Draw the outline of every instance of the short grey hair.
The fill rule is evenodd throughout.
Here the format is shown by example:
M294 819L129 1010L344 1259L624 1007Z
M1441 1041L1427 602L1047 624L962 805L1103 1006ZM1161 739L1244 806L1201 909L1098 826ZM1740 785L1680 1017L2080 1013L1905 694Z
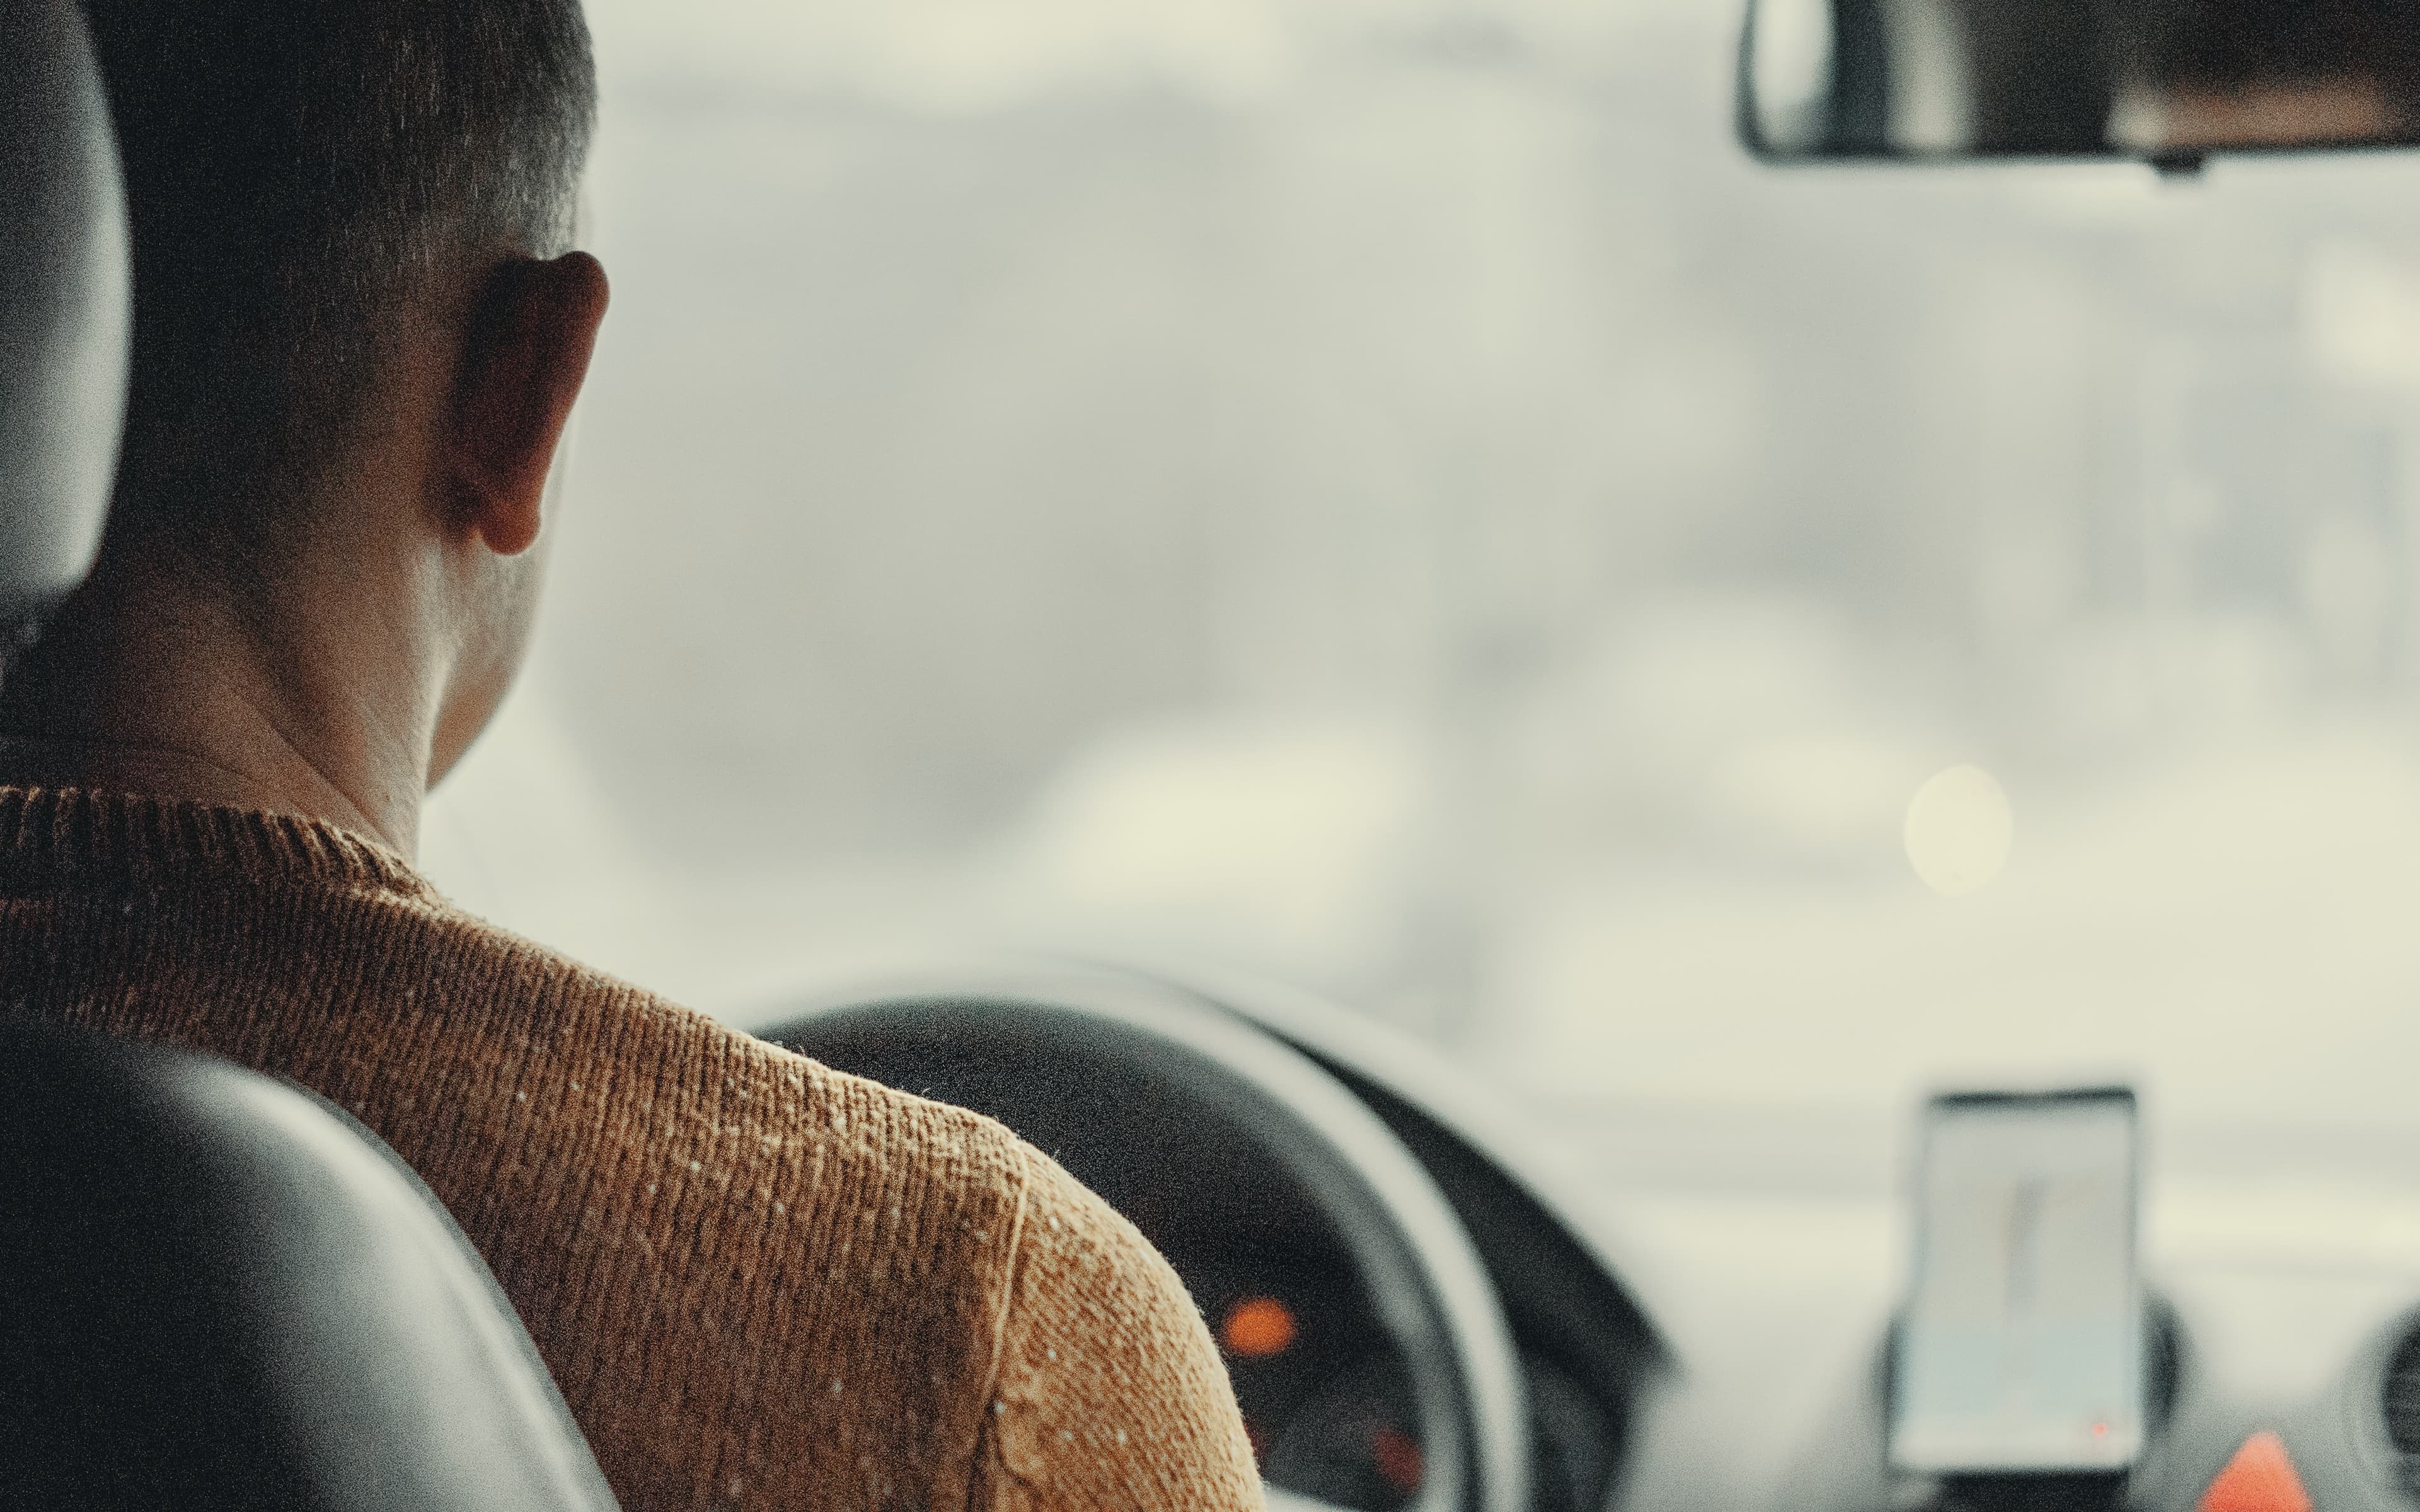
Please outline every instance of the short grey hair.
M547 257L566 249L597 108L595 68L580 0L85 0L117 128L128 189L135 284L132 378L117 506L132 526L166 526L177 539L234 563L257 554L260 514L302 498L331 453L365 425L395 316L449 260L487 247Z

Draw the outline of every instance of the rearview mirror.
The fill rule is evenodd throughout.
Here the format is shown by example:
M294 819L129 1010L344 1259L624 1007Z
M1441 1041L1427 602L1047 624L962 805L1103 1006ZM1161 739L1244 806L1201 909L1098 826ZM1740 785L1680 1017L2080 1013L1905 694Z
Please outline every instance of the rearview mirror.
M1750 0L1740 60L1738 131L1751 152L1771 161L2122 157L2190 168L2209 153L2420 146L2420 0Z

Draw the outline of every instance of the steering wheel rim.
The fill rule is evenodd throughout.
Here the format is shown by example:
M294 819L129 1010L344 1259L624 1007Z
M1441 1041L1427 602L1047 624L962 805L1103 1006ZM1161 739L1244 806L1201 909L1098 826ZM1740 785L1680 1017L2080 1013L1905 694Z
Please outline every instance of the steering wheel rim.
M1341 1238L1379 1324L1406 1365L1431 1472L1406 1512L1526 1512L1529 1472L1526 1403L1517 1355L1496 1292L1462 1224L1424 1169L1372 1111L1317 1063L1205 996L1151 978L1079 964L1019 964L889 980L791 1002L760 1035L841 1070L879 1076L885 1059L935 1052L973 1057L988 1067L1023 1057L1037 1068L1081 1068L1191 1100L1184 1114L1220 1119L1253 1140L1254 1150L1310 1196ZM930 1094L991 1112L946 1085ZM1311 1507L1298 1493L1277 1493L1271 1505Z

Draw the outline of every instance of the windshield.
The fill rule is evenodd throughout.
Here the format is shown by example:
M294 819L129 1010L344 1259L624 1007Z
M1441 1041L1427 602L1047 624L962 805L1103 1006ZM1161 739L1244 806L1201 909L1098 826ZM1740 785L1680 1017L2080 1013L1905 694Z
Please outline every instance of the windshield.
M426 860L440 883L489 916L706 1008L741 1013L795 981L910 940L980 938L1204 956L1311 984L1540 1098L1889 1111L1937 1082L2121 1073L2173 1117L2354 1129L2412 1126L2420 1036L2420 164L2400 156L2226 162L2188 184L2122 166L1775 172L1745 159L1729 125L1736 8L1724 0L1512 0L1493 6L1316 0L592 1L607 93L591 198L615 301L583 412L540 641L522 687L430 813Z

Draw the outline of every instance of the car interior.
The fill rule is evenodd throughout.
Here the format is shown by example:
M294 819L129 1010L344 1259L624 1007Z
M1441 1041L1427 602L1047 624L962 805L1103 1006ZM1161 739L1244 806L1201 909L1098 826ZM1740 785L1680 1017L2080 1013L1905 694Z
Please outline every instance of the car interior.
M1810 1183L1695 1193L1679 1126L1610 1116L1591 1137L1662 1183L1602 1180L1584 1141L1428 1036L1261 968L1178 951L1037 950L963 943L839 971L726 1008L753 1033L841 1069L994 1116L1051 1154L1141 1228L1182 1275L1224 1355L1273 1506L1384 1512L2137 1507L2164 1512L2389 1512L2420 1499L2420 1234L2398 1206L2317 1197L2247 1214L2222 1198L2155 1248L2141 1242L2163 1146L2140 1143L2133 1076L2040 1072L2092 1058L2056 1051L2014 1069L1947 1070L1891 1116L1917 1128L1916 1158L1843 1138L1885 1200L1841 1205ZM12 1012L0 1021L0 1501L42 1507L609 1508L614 1502L512 1310L441 1207L367 1130L311 1094L206 1058L62 1032ZM2276 64L2261 19L2304 8L2047 0L1760 0L1725 19L1733 149L1803 196L1846 192L1857 175L1993 175L2080 161L2161 181L2160 193L2211 193L2230 154L2383 152L2420 145L2420 101L2355 5L2321 8L2343 23ZM0 51L0 612L19 635L79 580L99 532L124 380L127 303L123 220L102 95L70 0L11 0ZM2009 856L2009 800L1990 775L1962 764L1926 782L1904 814L1907 863L1943 899L1982 889ZM1818 1127L1736 1149L1779 1166L1835 1159Z

